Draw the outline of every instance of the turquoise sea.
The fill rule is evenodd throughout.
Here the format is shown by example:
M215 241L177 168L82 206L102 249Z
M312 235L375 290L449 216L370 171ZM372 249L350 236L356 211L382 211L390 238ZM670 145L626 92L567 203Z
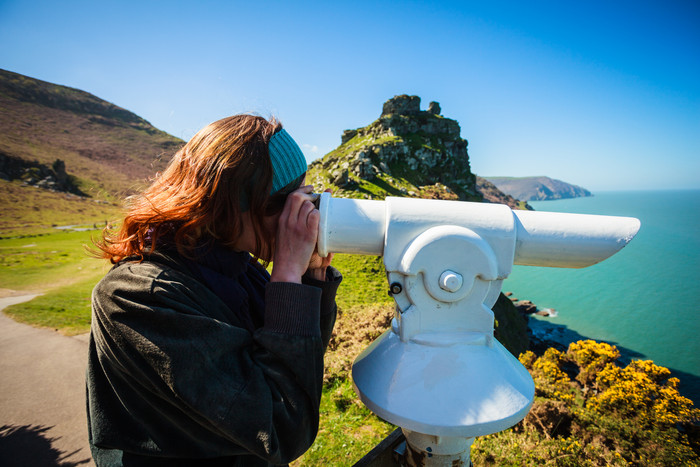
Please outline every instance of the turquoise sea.
M517 298L530 300L540 308L555 308L559 314L555 317L535 319L574 339L589 338L617 345L625 359L649 359L672 370L681 381L681 392L700 406L700 261L700 190L674 191L600 192L592 197L530 203L536 210L637 217L641 222L641 229L633 241L614 256L596 265L581 269L565 269L517 266L503 285L503 291L512 291Z

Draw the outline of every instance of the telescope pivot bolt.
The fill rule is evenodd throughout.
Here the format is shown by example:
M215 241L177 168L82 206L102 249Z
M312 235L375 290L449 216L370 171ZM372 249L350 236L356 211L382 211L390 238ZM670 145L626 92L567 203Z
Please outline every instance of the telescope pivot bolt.
M445 270L441 275L439 280L439 284L440 288L446 291L454 293L458 291L462 287L463 283L463 278L460 274L455 272L451 270Z
M402 290L402 286L399 282L395 282L390 285L389 295L401 294Z

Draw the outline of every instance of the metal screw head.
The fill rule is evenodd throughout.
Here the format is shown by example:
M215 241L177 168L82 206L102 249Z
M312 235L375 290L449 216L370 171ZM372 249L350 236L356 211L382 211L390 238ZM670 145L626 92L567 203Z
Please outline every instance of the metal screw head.
M442 289L453 293L458 291L462 287L463 283L463 277L459 273L449 270L445 270L441 275L439 281L439 285Z
M389 295L401 294L402 290L402 286L399 282L395 282L390 285Z

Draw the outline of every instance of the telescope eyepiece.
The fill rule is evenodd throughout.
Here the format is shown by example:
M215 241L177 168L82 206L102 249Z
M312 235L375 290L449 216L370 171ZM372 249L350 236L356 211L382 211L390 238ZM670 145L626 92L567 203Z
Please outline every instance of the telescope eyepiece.
M320 207L321 194L319 193L310 193L310 197L311 195L313 199L311 201L314 205L316 209L319 209Z

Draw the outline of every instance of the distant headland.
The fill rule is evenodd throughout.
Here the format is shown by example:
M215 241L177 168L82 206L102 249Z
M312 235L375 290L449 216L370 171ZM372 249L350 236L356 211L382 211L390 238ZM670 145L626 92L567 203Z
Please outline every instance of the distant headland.
M532 177L484 177L489 181L495 185L501 191L518 199L525 201L534 201L564 199L582 197L592 196L592 193L587 189L545 176L536 176Z

